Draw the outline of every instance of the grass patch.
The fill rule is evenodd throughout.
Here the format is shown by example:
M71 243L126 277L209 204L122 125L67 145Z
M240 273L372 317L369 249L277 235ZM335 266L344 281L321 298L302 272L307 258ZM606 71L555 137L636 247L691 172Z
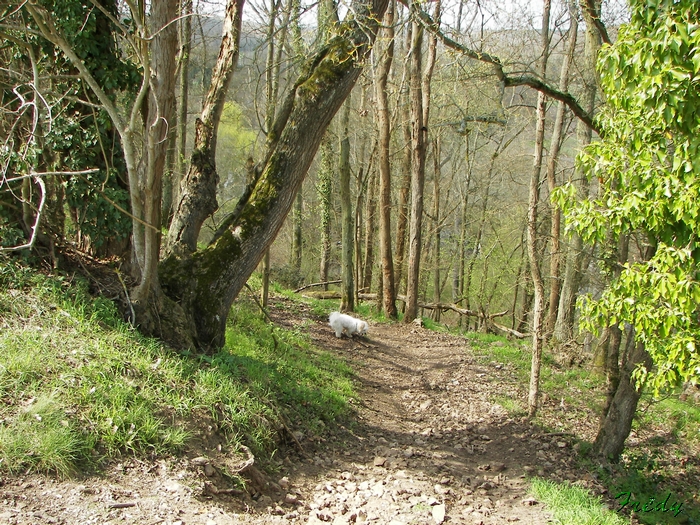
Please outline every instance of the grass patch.
M618 513L609 509L604 505L599 497L594 496L587 490L577 486L566 483L560 483L533 477L531 485L531 492L537 499L546 504L553 515L555 522L565 525L623 525L629 522Z
M231 315L225 348L212 357L176 352L154 339L144 338L120 320L112 302L89 296L86 284L77 280L39 275L2 261L0 265L0 403L0 472L43 472L67 475L75 471L95 469L109 461L124 455L147 457L179 453L211 423L232 450L245 443L259 457L274 450L284 420L312 432L349 413L353 396L351 369L332 356L313 347L304 333L280 331L265 324L254 305L241 300Z

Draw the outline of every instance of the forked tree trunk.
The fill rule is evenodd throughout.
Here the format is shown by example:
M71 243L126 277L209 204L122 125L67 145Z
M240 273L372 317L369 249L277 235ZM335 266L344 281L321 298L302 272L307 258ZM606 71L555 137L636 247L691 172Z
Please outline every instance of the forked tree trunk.
M180 257L171 255L160 267L163 286L170 297L180 302L195 326L193 341L203 351L213 351L224 345L226 322L231 305L279 231L291 207L328 125L352 89L361 71L361 66L373 41L388 0L377 0L373 3L353 2L351 11L355 15L339 25L338 31L343 37L336 37L311 58L280 109L267 143L267 150L256 183L246 191L232 214L225 218L208 248Z
M382 275L382 303L381 307L386 317L392 319L397 317L394 276L394 270L391 241L391 181L390 148L391 131L387 89L387 84L393 58L394 48L394 22L395 0L391 0L384 19L383 38L385 42L384 54L379 57L379 65L376 76L377 116L379 129L378 164L380 182L379 211L380 248Z
M218 207L216 192L219 179L216 167L216 151L218 127L224 107L226 96L238 58L241 25L244 0L229 0L226 7L222 40L217 61L215 65L210 86L204 102L202 112L195 124L195 139L188 172L182 184L180 199L168 233L167 246L168 253L179 255L194 252L197 248L197 242L202 224Z
M629 435L639 399L641 395L641 390L637 389L631 377L633 371L639 365L645 366L649 370L652 365L652 361L643 344L637 342L623 366L620 380L593 445L593 452L597 455L617 462L624 448L624 443Z

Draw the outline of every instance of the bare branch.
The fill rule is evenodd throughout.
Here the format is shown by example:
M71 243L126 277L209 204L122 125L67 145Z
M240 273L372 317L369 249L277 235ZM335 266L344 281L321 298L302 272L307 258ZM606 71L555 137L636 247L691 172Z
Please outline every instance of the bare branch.
M550 97L560 101L567 105L572 112L587 126L602 136L602 131L593 118L579 103L573 95L559 91L534 75L509 74L504 71L503 65L498 57L485 53L473 50L464 45L459 43L445 35L429 14L422 10L417 10L418 17L425 27L442 41L445 46L458 52L469 58L492 65L496 76L504 87L512 87L522 85L528 86ZM407 0L399 0L406 5ZM586 4L593 0L585 0Z
M38 228L45 203L46 203L46 188L43 180L39 177L33 178L41 190L41 197L31 235L29 241L23 245L11 247L0 247L0 252L11 251L15 251L25 249L31 249L35 242L38 232Z
M47 176L62 175L85 175L101 171L97 168L85 170L79 171L60 171L38 172L32 172L28 174L7 179L4 179L4 182L9 183L29 178L34 178ZM2 185L1 181L0 185Z

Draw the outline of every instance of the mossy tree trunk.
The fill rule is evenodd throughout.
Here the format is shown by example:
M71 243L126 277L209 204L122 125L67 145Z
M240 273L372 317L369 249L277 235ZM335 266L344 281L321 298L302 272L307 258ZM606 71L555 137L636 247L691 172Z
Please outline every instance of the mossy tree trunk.
M259 176L245 191L233 213L224 219L209 246L189 254L172 254L161 263L160 272L163 288L170 297L180 303L193 325L192 340L199 349L206 352L214 351L224 344L226 321L231 305L281 228L318 148L326 128L352 89L361 71L362 66L389 0L374 0L372 4L354 3L350 11L356 15L338 26L336 36L311 58L281 107L268 137L266 154L259 167Z
M631 431L632 423L641 394L641 390L637 389L632 378L632 373L636 367L640 365L650 369L652 365L651 359L643 344L638 342L636 344L632 343L632 349L629 356L623 366L619 382L604 417L600 428L593 445L593 451L597 455L617 462L624 448L624 444Z

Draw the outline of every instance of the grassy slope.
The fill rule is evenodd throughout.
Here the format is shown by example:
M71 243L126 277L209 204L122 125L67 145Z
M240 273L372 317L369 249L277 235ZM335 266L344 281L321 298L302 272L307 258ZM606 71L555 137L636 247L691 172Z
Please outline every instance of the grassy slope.
M263 456L275 448L277 431L288 421L302 422L309 430L349 413L349 402L353 395L350 370L341 362L311 346L303 334L278 331L263 322L253 306L240 302L232 313L226 349L211 357L176 353L158 341L142 337L119 319L111 301L91 298L80 281L40 275L13 265L0 264L0 400L0 471L10 472L31 471L64 474L80 469L98 468L103 462L127 453L141 456L175 454L197 439L202 427L214 426L232 449L243 443Z
M179 453L197 438L203 421L216 427L232 449L243 443L264 456L275 448L277 430L287 421L308 431L321 430L326 422L348 415L353 394L350 368L330 355L313 347L302 331L291 332L269 327L251 304L239 300L231 314L226 349L212 357L176 353L155 340L144 338L120 321L111 302L90 297L81 281L45 276L6 263L0 264L0 402L0 472L32 471L67 474L77 469L94 468L124 454L147 456ZM674 500L682 500L690 523L698 522L697 488L688 481L698 478L697 452L699 444L700 408L680 401L676 395L660 401L644 398L635 426L636 445L628 448L620 465L601 468L591 463L585 464L607 487L611 495L630 490L638 502L671 492ZM536 422L555 431L571 431L581 438L582 422L593 426L602 393L602 380L582 367L560 367L546 356L542 373L542 392L557 403L545 403ZM616 512L599 515L600 501L581 488L534 479L533 492L553 510L563 524L618 522ZM468 334L474 353L485 360L501 362L511 374L513 389L524 389L529 371L528 347L495 336ZM505 395L496 400L515 415L524 415L523 396ZM671 522L668 514L638 513L644 523ZM331 305L318 301L319 312L327 312ZM553 405L562 407L556 414Z

